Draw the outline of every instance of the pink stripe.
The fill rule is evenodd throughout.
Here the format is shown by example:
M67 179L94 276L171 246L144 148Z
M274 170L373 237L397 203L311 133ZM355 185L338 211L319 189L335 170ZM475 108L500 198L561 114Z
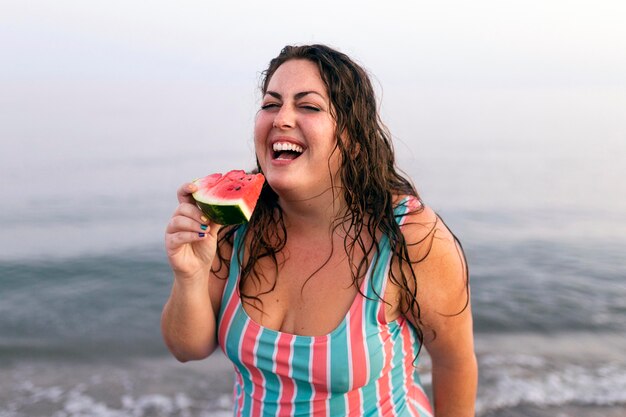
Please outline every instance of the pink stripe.
M402 330L403 347L405 360L404 361L404 372L406 377L405 379L407 386L407 391L409 395L414 397L416 402L432 414L432 410L429 398L424 391L422 386L415 381L414 376L414 368L413 363L415 352L413 349L414 344L416 341L410 329L410 325L407 320Z
M433 413L429 398L428 397L424 391L422 386L418 384L416 384L415 386L414 384L415 390L415 401L431 414Z
M360 300L359 307L354 313L349 315L349 329L350 327L349 350L351 351L352 369L352 383L350 389L359 388L363 386L367 383L367 375L369 366L366 351L364 336L363 308L363 304Z
M349 332L348 337L349 342L348 346L351 363L350 371L351 379L350 391L348 394L348 414L358 416L362 414L362 396L359 389L365 385L367 381L369 370L369 361L366 352L366 344L364 338L365 329L363 316L365 310L362 296L358 295L359 299L354 310L349 313L348 318L348 328Z
M414 358L414 355L411 343L410 336L409 325L408 320L402 318L400 340L397 342L402 343L403 357L402 369L403 375L404 385L403 389L409 399L414 395L415 389L415 382L413 376L413 366L412 362ZM406 409L407 408L412 417L419 417L419 413L408 400Z
M319 339L313 339L312 345L311 380L314 388L313 403L313 415L317 417L327 416L328 411L327 404L327 400L329 396L327 389L329 372L328 373L329 359L328 349L329 339L327 336Z
M347 415L357 417L362 416L362 394L360 389L355 389L347 393L347 408L348 412Z
M294 338L293 334L281 333L276 343L275 366L275 371L281 383L281 388L278 399L279 409L278 416L291 416L293 412L293 402L295 395L295 384L292 377L293 371L291 367L292 359L291 345Z
M254 417L261 417L261 406L264 395L264 379L256 364L256 351L257 339L260 334L260 330L258 326L250 326L250 320L248 320L242 334L242 342L240 356L242 364L248 369L251 377L251 381L253 385L253 390L251 396L253 402L252 415Z
M344 399L344 405L348 416L358 415L359 403L358 391L354 391L354 376L355 370L353 356L353 342L352 344L353 336L352 337L353 329L353 311L351 308L346 317L347 324L346 329L347 350L348 360L349 390Z
M376 381L378 401L378 407L381 415L388 416L396 415L391 396L392 392L391 380L390 376L393 354L391 336L387 325L383 325L379 326L380 332L381 343L383 347L384 361L384 365L381 374L382 376Z

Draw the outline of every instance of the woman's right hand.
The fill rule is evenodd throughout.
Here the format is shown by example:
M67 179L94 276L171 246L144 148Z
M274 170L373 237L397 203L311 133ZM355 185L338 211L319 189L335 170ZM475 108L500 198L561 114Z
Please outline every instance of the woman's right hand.
M177 194L179 204L173 214L166 228L165 243L168 260L177 279L190 279L199 275L207 278L216 253L217 245L217 234L221 225L211 222L196 205L191 194L197 190L197 186L192 183L186 183L178 189Z

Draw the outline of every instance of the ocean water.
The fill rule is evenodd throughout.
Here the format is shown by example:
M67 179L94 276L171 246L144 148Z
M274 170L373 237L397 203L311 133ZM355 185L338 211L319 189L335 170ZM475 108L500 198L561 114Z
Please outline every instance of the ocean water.
M166 353L159 329L160 312L172 281L162 245L163 230L175 203L175 188L185 180L215 171L252 166L248 148L218 156L204 154L146 153L74 155L60 153L41 158L26 172L21 161L5 157L2 172L2 198L0 210L0 417L52 416L57 417L104 416L229 416L232 388L232 369L220 353L202 362L179 364ZM425 201L435 208L462 241L470 264L476 344L480 373L477 412L478 416L626 416L626 186L626 145L616 141L609 146L582 152L477 150L407 157L398 161L420 188ZM423 356L420 367L425 385L430 388L428 355Z

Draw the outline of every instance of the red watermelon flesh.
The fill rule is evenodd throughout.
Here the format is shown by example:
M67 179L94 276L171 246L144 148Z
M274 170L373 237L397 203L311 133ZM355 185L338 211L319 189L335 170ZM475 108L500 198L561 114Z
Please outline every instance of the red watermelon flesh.
M200 209L214 222L224 225L231 225L243 223L249 221L261 192L265 177L261 174L248 174L242 170L234 170L222 175L218 173L194 180L193 182L199 189L192 195Z

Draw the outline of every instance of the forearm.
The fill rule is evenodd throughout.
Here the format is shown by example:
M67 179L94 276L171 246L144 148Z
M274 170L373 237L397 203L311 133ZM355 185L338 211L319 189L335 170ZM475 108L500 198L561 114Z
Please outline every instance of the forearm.
M202 359L208 356L214 351L217 344L216 337L216 319L211 304L208 288L208 279L199 277L191 280L181 280L175 279L170 296L164 307L161 320L161 325L163 337L168 348L179 361L185 361Z
M477 379L478 373L475 355L471 354L466 358L455 363L437 363L434 359L432 368L435 417L473 417L475 414L475 403L477 387Z

